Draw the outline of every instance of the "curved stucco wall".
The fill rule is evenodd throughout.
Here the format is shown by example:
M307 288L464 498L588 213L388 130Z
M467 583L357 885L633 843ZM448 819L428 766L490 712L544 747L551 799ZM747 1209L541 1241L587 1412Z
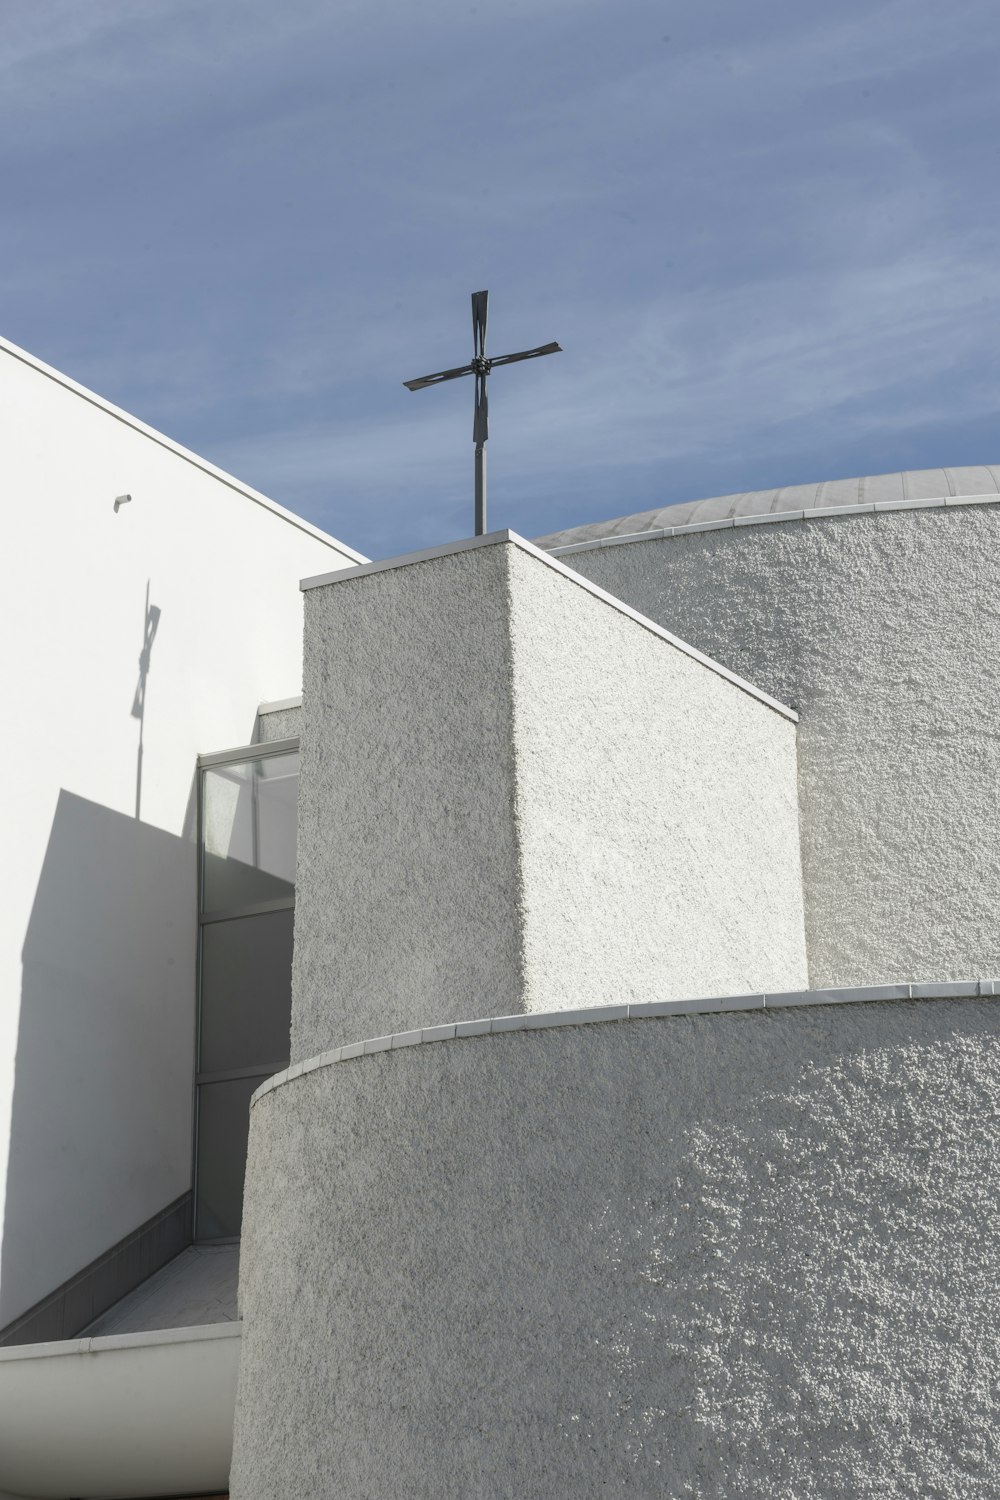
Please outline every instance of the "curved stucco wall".
M304 1072L258 1098L252 1113L241 1272L244 1336L231 1494L237 1500L338 1495L413 1500L555 1500L625 1491L636 1496L813 1500L864 1496L981 1497L995 1494L1000 1458L996 1373L1000 1335L1000 1000L937 999L680 1017L490 1035L377 1053Z
M1000 506L965 504L740 526L567 553L562 561L801 713L798 737L801 837L810 982L816 986L878 983L916 975L943 980L989 970L1000 962L1000 845L997 810L1000 787Z

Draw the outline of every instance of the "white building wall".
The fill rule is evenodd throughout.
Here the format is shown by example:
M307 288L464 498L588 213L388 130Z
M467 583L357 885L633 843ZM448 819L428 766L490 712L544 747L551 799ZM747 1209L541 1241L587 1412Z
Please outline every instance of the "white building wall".
M7 345L0 343L0 407L5 417L0 469L4 533L0 559L0 686L6 707L7 772L2 811L3 870L0 882L0 1325L13 1318L186 1190L190 1182L196 897L194 767L197 753L250 741L258 702L296 693L301 683L301 575L358 560L354 553ZM149 605L160 611L149 660L143 720L132 716ZM125 492L133 497L116 515L113 500Z

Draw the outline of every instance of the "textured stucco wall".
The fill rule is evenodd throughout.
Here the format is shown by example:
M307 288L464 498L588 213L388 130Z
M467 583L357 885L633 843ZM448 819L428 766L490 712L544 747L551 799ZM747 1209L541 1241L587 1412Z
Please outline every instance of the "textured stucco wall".
M302 716L302 706L297 706L258 714L256 739L258 743L268 743L288 738L295 738L301 734Z
M569 554L563 561L800 712L798 747L803 872L811 984L816 986L890 981L915 975L930 979L959 978L996 967L1000 958L1000 842L997 838L997 791L1000 779L1000 507L984 506L839 517L753 526Z
M291 1057L301 1059L355 1037L495 1014L706 993L801 987L806 977L796 790L794 722L515 543L502 542L311 589L306 594L305 677Z
M517 899L506 548L492 547L337 583L305 593L305 641L291 1056L299 1060L349 1037L514 1009L519 986Z
M299 1076L253 1107L241 1271L244 1338L232 1485L233 1500L343 1495L415 1500L556 1500L621 1492L658 1499L865 1500L994 1497L1000 1484L997 1366L1000 1347L1000 1001L933 1000L637 1021L450 1041L364 1057Z
M794 723L527 553L510 548L515 757L523 910L525 1008L529 1010L802 987L806 970L796 788L796 727Z

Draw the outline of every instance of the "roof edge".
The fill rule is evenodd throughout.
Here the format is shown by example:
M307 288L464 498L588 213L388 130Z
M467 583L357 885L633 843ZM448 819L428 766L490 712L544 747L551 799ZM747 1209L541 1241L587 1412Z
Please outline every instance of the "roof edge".
M585 551L709 531L739 529L750 526L776 524L893 512L986 505L1000 505L1000 493L991 495L952 495L937 497L815 507L802 510L781 511L687 523L672 527L662 527L622 534L611 533L602 537L545 547L540 543L535 544L549 556L560 557Z
M0 336L0 350L95 406L109 416L131 428L194 467L326 545L341 552L359 564L368 560L357 551L195 453L8 340Z

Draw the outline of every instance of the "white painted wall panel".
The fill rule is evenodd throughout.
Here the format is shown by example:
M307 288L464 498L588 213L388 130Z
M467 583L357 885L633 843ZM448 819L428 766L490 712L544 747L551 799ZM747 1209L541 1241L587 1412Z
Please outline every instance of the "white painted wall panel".
M0 404L5 432L0 462L5 537L0 555L0 685L6 709L7 774L2 809L3 872L0 878L0 1181L5 1209L0 1267L0 1324L8 1322L189 1186L195 930L194 767L197 753L250 741L258 702L298 692L301 679L301 605L297 582L304 573L353 561L354 555L38 365L6 345L0 345ZM161 612L151 651L143 723L132 715L149 602ZM126 491L134 500L115 514L113 499Z

